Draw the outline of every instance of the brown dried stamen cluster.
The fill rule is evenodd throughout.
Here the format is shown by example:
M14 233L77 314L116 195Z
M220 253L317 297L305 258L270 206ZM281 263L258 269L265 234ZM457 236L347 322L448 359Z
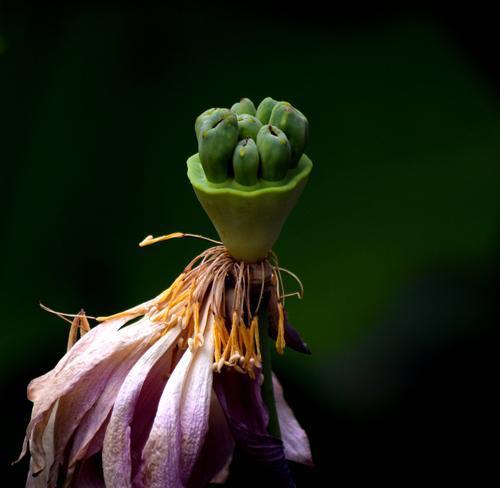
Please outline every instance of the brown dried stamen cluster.
M182 331L178 343L179 349L183 350L189 348L194 350L203 345L204 339L203 335L208 322L212 320L214 344L214 371L220 372L225 365L254 378L256 368L260 368L262 363L259 329L259 312L264 307L265 293L273 286L278 292L281 282L278 265L273 265L267 260L254 264L237 261L230 255L224 246L216 246L208 249L191 261L170 287L155 298L139 306L109 317L97 317L101 321L128 315L131 319L145 315L149 320L164 324L163 334L175 327L180 327ZM283 305L279 299L277 305L279 319L276 349L282 354L285 346Z

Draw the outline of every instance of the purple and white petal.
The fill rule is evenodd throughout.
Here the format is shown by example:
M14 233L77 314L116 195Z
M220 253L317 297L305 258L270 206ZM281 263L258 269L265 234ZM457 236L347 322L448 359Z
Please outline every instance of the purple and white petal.
M169 379L160 400L149 438L144 447L142 473L144 484L147 488L184 487L188 481L207 432L212 382L213 344L212 328L213 324L211 319L206 327L204 344L193 352L186 350Z
M255 380L233 370L226 370L214 375L214 388L229 425L237 446L245 452L267 476L269 483L277 483L281 486L294 486L285 457L283 445L281 440L269 434L268 429L269 416L265 405L262 399L260 383L260 373Z
M234 449L234 441L222 409L214 392L212 392L211 397L208 431L202 448L197 460L190 479L187 485L189 488L204 487L210 482L215 483L224 483L229 474L229 466L231 462Z
M302 428L295 417L291 409L284 398L283 389L275 374L273 372L273 386L277 412L280 426L281 436L283 441L286 458L291 461L312 466L313 464L309 441L306 433Z
M151 370L162 356L166 355L171 347L175 345L181 330L180 327L174 327L157 341L139 360L130 371L120 388L106 432L103 445L103 464L104 476L107 487L127 488L132 486L131 445L131 425L141 390L147 377Z
M118 330L128 319L123 318L96 327L84 336L63 358L51 373L35 380L30 385L28 391L29 398L34 401L32 417L27 429L27 438L30 438L30 446L35 474L46 466L44 451L41 436L49 419L49 414L55 402L74 390L84 393L85 399L76 406L83 414L92 406L104 385L103 379L119 362L123 360L137 348L145 348L159 333L160 325L152 324L149 320L144 319L123 329ZM78 420L74 420L75 428ZM75 417L82 418L77 413Z

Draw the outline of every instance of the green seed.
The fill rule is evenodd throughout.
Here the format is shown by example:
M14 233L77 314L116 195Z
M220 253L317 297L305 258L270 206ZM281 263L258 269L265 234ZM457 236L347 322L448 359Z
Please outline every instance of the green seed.
M259 155L257 147L253 139L248 138L238 142L233 154L233 167L235 180L242 185L251 186L256 184L258 180L259 164Z
M239 128L239 139L241 140L246 138L250 138L256 141L257 134L262 126L261 122L255 117L251 115L247 114L242 114L237 117Z
M228 109L217 109L217 111L212 113L202 120L199 126L199 156L207 179L212 182L224 182L229 176L229 166L233 152L238 140L238 134L239 130L236 115Z
M201 125L204 121L214 115L218 111L222 109L216 108L210 108L198 116L195 122L195 132L198 143L199 141L199 133Z
M291 154L291 149L290 144L284 132L274 126L267 124L261 128L257 136L257 145L261 162L261 169L262 178L269 181L277 181L283 179L286 175L290 164Z
M302 113L287 102L279 102L274 107L272 111L269 123L283 130L287 136L290 143L292 156L291 157L291 168L296 167L298 162L304 151L305 146L307 142L309 133L309 125L307 119Z
M256 116L262 124L268 124L272 111L274 107L278 102L270 97L266 97L268 98L263 99L257 108Z
M251 100L247 98L242 98L241 97L240 102L235 103L231 108L231 112L232 111L238 115L244 114L248 114L254 116L255 116L256 112L255 106Z

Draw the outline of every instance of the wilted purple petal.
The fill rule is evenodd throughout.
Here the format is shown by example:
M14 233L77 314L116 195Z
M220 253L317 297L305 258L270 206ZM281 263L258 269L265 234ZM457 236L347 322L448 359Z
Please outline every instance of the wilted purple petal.
M283 389L275 374L273 374L273 386L278 417L283 444L286 458L291 461L312 466L313 464L309 441L306 432L302 429L289 406L284 398Z
M47 462L50 466L54 459L54 427L57 408L57 401L50 414L50 416L43 433L41 441ZM30 467L26 482L26 488L47 488L49 485L49 470L44 470L34 477L33 463L30 459Z
M295 486L292 480L287 462L285 458L282 441L270 435L267 429L269 420L267 409L262 399L259 375L253 380L247 375L243 375L233 370L225 370L214 376L214 388L222 408L225 412L228 423L236 443L244 451L256 462L262 465L269 475L268 481L278 487L291 487Z
M133 487L142 487L142 479L140 473L142 458L142 452L149 436L157 410L158 404L167 382L178 359L179 354L179 350L174 347L166 354L161 357L149 372L144 382L137 401L131 425L131 454Z
M56 401L60 399L73 390L86 392L88 395L78 408L85 413L93 404L99 393L104 387L102 378L114 367L123 360L137 347L146 347L150 340L158 333L160 326L152 323L145 319L119 331L117 330L129 319L123 318L101 324L93 329L87 334L65 355L52 372L32 381L28 389L28 396L34 403L31 420L27 429L27 438L30 438L30 448L34 473L36 474L46 466L44 449L41 440L51 410ZM24 445L22 455L26 451ZM81 415L77 413L78 420Z
M50 479L56 481L66 448L75 430L90 427L90 431L84 436L90 441L108 415L120 386L128 372L143 353L146 346L146 344L132 346L130 350L125 349L101 366L98 377L86 378L79 387L68 393L60 399L55 424L55 457L51 472ZM78 436L76 445L72 442L76 449L80 448L79 443L86 440ZM86 420L86 425L82 424L82 420ZM73 458L70 463L74 462Z
M208 419L212 380L213 345L212 324L208 324L205 336L205 344L193 352L186 350L167 383L159 403L157 413L147 442L144 448L142 473L145 486L153 488L180 487L185 485L190 476L208 428Z
M224 413L213 391L211 397L208 431L202 448L197 460L191 477L187 486L190 488L203 487L209 482L216 483L223 483L226 479L229 473L228 469L232 456L234 448L234 441L228 426Z
M143 385L149 373L160 358L168 352L177 339L180 332L180 327L175 327L156 342L139 360L130 371L121 387L114 406L110 421L107 428L103 446L103 463L104 475L107 487L114 487L123 488L132 486L132 472L130 447L131 443L130 432L135 409Z

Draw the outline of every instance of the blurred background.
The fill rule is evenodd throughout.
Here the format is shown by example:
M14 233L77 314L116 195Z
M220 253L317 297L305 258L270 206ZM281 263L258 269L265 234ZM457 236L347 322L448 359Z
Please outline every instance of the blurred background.
M211 106L230 106L243 95L258 103L265 96L291 101L310 119L311 137L307 152L315 164L308 186L275 247L282 264L300 276L305 286L304 300L287 299L288 316L312 349L311 357L289 351L274 362L288 400L310 437L316 468L292 467L299 486L355 486L360 481L402 485L472 479L478 487L496 462L488 445L494 426L497 344L493 334L499 318L495 287L499 280L500 142L498 38L491 13L454 6L454 10L420 4L337 7L331 11L314 0L300 6L281 4L183 3L175 8L161 3L1 1L0 36L1 287L0 378L3 418L0 461L6 486L23 486L28 461L11 468L8 463L17 457L31 410L25 391L28 381L52 368L66 349L67 323L40 310L38 300L57 310L76 314L82 307L91 315L105 315L145 301L167 287L188 261L206 247L200 240L179 240L143 249L136 245L145 235L183 231L217 237L187 181L185 160L197 151L193 128L195 116ZM229 486L244 486L250 476L244 459L237 458Z

